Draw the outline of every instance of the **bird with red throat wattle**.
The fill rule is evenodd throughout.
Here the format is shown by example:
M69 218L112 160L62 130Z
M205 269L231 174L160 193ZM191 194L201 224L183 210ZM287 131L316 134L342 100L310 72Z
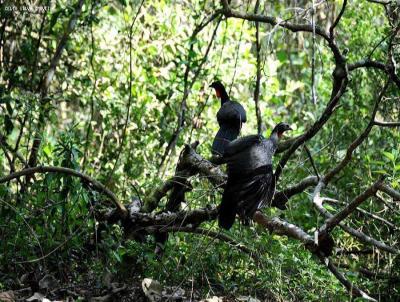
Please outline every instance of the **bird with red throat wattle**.
M237 138L240 133L243 123L245 123L247 119L246 116L246 111L240 103L231 100L223 84L219 81L215 81L209 86L215 89L216 95L221 101L221 106L217 114L217 120L220 127L214 139L212 146L212 154L216 156L223 156L226 147L229 143Z

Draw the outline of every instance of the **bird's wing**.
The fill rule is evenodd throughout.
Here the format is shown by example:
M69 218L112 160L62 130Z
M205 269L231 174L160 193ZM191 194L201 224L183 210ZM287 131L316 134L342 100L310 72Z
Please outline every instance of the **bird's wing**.
M236 102L232 101L225 103L220 109L217 114L217 118L219 122L236 122L245 123L247 119L245 110L244 109L242 105Z
M232 102L233 104L233 106L236 112L240 115L240 119L242 123L245 123L247 121L246 112L244 108L240 103L236 102Z
M224 158L229 157L243 151L244 150L256 144L260 143L263 139L264 138L260 135L249 135L251 136L246 136L235 140L229 143L226 147L224 153Z

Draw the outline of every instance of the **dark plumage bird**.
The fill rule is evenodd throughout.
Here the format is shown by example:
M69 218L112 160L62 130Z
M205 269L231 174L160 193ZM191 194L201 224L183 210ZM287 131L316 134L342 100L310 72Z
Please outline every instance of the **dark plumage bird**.
M271 202L275 188L275 182L272 165L272 158L277 148L278 142L285 131L291 130L290 126L285 123L279 123L273 130L268 140L260 135L252 135L237 139L226 146L223 158L223 162L227 163L228 180L223 195L221 204L219 208L218 218L219 226L225 229L230 229L234 222L236 214L245 219L253 216L256 210Z
M213 155L223 156L226 145L237 138L241 130L242 124L246 122L246 111L240 103L233 101L231 101L227 93L223 84L219 81L215 81L209 86L215 89L216 95L221 101L221 107L217 114L217 120L220 128L215 137L212 146L212 151Z

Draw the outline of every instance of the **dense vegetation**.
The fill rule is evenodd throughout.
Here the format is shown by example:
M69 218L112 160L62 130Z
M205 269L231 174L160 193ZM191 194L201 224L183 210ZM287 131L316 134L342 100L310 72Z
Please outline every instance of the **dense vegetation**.
M230 1L120 1L56 0L29 4L38 11L24 11L26 3L4 2L1 9L0 44L0 290L19 289L29 284L34 292L44 275L56 276L60 288L85 284L101 288L107 278L120 283L138 284L145 277L156 279L165 285L195 290L196 297L217 296L237 297L243 295L272 300L343 301L364 292L379 301L398 301L400 297L399 225L400 221L400 131L400 75L396 68L400 61L400 7L397 1ZM265 216L294 224L311 236L326 222L326 211L334 215L365 191L372 190L359 207L330 232L335 242L335 251L330 260L344 280L339 280L306 242L287 233L268 230L256 224L245 225L237 222L229 232L220 231L214 219L204 219L199 233L192 232L181 223L171 232L163 256L156 255L152 226L124 222L124 218L110 219L110 211L120 202L126 206L139 198L144 205L141 211L160 218L169 194L165 184L174 175L182 147L200 141L195 154L209 160L212 140L218 126L215 116L220 105L208 85L217 78L226 84L233 99L240 101L247 111L248 119L241 135L260 133L267 137L273 126L280 121L288 122L294 129L273 160L279 171L278 192L307 180L312 180L288 197L285 210L269 208L263 210ZM185 213L218 205L223 188L208 180L206 172L196 170L185 176L193 189L186 193ZM43 167L65 167L71 170L38 169L21 176L18 171ZM354 284L356 291L342 286L345 281Z

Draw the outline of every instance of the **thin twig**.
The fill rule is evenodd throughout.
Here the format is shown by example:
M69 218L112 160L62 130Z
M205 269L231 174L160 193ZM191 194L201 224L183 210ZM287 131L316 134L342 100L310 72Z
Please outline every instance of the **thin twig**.
M257 133L260 135L262 132L262 122L260 106L259 101L260 96L261 76L262 78L261 69L261 46L260 39L259 34L260 36L259 30L260 32L259 26L260 28L259 22L255 22L256 30L256 70L257 68L256 75L256 80L254 94L255 109L256 113L257 125ZM260 0L257 0L255 6L254 13L257 14L259 8L260 2Z

